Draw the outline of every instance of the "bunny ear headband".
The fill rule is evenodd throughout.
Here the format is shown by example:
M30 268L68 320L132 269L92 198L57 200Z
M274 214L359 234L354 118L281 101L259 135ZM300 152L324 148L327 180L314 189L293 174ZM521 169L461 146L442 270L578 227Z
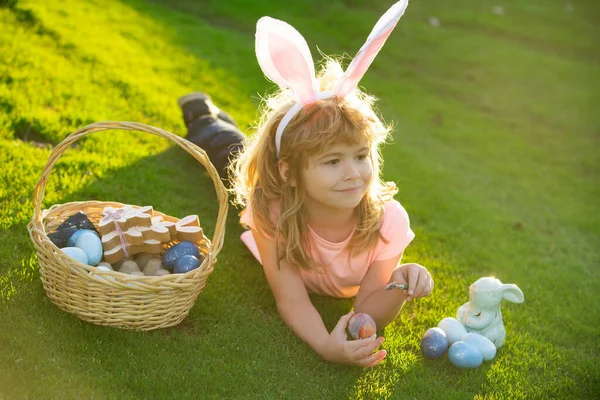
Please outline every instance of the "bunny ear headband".
M323 92L317 91L314 63L307 42L299 32L290 25L282 21L268 17L263 17L257 22L256 43L256 53L259 64L264 74L271 80L283 88L288 88L292 90L296 103L285 115L279 125L276 134L275 141L277 156L279 158L281 139L283 132L290 121L303 107L316 101L336 96L342 99L354 90L402 16L408 4L408 0L401 0L396 3L379 19L366 41L350 64L333 91Z

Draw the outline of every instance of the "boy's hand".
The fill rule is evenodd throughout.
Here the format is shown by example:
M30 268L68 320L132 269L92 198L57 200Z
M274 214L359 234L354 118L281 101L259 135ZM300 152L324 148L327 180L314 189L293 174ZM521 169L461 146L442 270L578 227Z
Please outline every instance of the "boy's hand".
M406 302L416 298L428 296L432 291L434 283L430 273L426 268L418 264L410 263L408 264L404 264L397 268L393 273L390 282L394 281L400 284L406 284L408 285Z
M383 337L376 338L375 334L369 338L354 340L348 340L346 330L348 323L354 313L353 311L341 317L336 326L331 333L325 343L322 344L322 351L319 352L325 360L333 362L365 367L371 367L377 365L386 357L387 353L384 349L374 353L377 348L383 343L384 339Z

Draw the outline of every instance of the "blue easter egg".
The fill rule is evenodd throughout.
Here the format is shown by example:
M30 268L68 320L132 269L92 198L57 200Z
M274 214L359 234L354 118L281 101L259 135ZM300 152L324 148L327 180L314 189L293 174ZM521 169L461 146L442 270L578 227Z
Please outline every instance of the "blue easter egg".
M484 360L488 361L493 359L496 354L496 348L493 342L492 342L486 337L478 333L472 332L467 334L461 338L461 341L468 343L474 346L479 350L482 355Z
M89 232L93 233L95 236L99 236L95 232L95 231L87 229L79 229L81 230L76 230L69 238L66 243L68 247L78 247L74 244L80 236L84 233Z
M175 263L174 268L174 273L185 273L192 270L197 268L200 266L200 262L198 258L192 255L184 255L178 259Z
M82 249L86 253L88 260L88 264L93 266L98 264L102 258L103 252L103 247L101 241L95 233L91 231L87 231L79 235L75 242L75 247Z
M162 260L163 265L167 270L172 271L174 267L177 260L182 257L186 255L191 255L199 259L200 257L200 253L198 247L192 242L186 241L177 244L168 249L163 255Z
M443 319L439 322L438 327L442 329L446 334L448 341L450 345L460 340L467 332L465 327L456 319L451 317L448 317Z
M448 351L448 357L451 363L460 368L475 368L481 365L483 358L481 353L474 345L462 341L458 341L451 345Z
M77 247L66 247L61 249L62 251L70 257L84 264L88 264L88 258L85 252L81 249Z
M435 327L427 330L424 335L421 342L421 351L423 352L424 356L430 359L437 359L443 356L448 348L449 343L445 332L441 328Z

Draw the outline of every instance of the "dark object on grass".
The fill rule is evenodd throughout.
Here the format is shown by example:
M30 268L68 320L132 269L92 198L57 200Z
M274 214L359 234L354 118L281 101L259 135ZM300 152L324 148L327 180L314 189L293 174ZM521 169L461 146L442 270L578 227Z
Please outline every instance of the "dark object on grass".
M229 162L242 148L245 135L239 130L234 121L229 115L215 106L208 95L204 93L195 92L182 97L178 101L183 113L184 121L188 130L186 139L203 149L223 180L227 181L228 176L227 169Z
M61 224L58 227L55 232L48 234L48 237L57 247L62 248L66 246L68 240L77 230L88 229L93 231L100 237L99 233L93 224L83 212L79 212L71 216Z
M18 0L0 0L0 7L5 7L11 9L15 9L17 6Z

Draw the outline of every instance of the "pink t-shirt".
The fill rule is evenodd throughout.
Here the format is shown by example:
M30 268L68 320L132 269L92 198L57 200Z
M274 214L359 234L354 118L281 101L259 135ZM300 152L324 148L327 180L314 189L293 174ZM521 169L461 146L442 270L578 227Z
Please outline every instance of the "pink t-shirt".
M388 245L381 240L370 250L349 258L349 248L347 247L352 235L342 242L336 243L330 242L320 237L309 227L309 240L313 259L325 267L323 272L314 272L298 269L306 287L309 292L341 298L347 298L356 296L361 282L373 262L387 260L401 254L415 236L411 229L407 212L398 201L392 200L385 203L385 208L381 230L382 235L389 241ZM256 242L250 229L241 235L242 240L260 263L261 261ZM247 207L240 221L243 225L254 227L251 208ZM279 215L274 215L275 219ZM276 210L275 214L279 214Z

